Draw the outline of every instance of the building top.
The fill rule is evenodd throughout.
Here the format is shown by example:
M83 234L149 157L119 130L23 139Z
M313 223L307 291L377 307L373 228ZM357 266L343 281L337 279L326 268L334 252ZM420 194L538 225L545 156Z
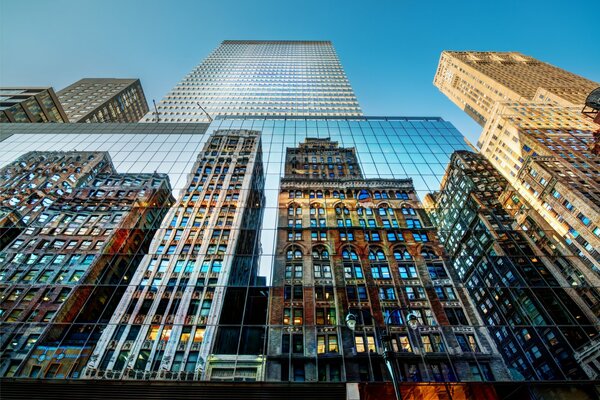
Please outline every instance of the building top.
M59 91L57 94L71 122L138 122L148 111L148 105L139 79L107 78L84 78Z
M333 42L326 40L314 40L316 41L308 40L224 40L221 44L316 44L331 45Z
M52 87L0 87L0 122L4 123L59 122L69 122L68 116L64 111Z

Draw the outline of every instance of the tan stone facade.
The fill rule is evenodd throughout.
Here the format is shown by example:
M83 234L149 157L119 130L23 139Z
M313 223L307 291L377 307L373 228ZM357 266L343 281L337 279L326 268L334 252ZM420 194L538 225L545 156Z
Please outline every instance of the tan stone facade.
M535 102L581 107L589 93L600 85L590 80L517 52L465 52L443 51L433 83L452 101L482 126L491 117L495 103L504 101L517 102Z

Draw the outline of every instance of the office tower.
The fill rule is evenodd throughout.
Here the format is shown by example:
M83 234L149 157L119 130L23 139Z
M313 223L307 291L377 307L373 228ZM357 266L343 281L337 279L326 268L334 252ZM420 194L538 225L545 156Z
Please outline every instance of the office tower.
M446 267L444 250L437 240L436 233L416 194L411 179L364 179L354 148L343 148L329 138L306 138L298 147L286 149L285 176L281 179L277 239L270 305L269 343L266 379L273 381L346 381L353 382L380 381L387 375L380 351L390 349L396 380L408 382L448 382L491 381L507 379L508 375L489 337L477 327L480 323L470 305L464 289L455 285ZM434 385L420 389L422 396L447 393L447 385ZM350 314L356 319L356 329L352 330L344 325ZM465 385L452 388L455 395L464 394ZM384 325L389 341L381 337Z
M57 94L66 114L68 115L70 122L138 122L148 111L148 105L139 79L93 78L84 78L59 91Z
M147 251L152 235L162 220L172 199L167 176L158 174L116 174L107 153L72 152L68 153L29 153L13 166L17 168L26 164L25 160L79 160L91 164L97 159L109 164L109 172L92 174L89 180L50 203L0 255L2 326L2 375L38 378L78 378L102 330L100 323L106 323L114 310L141 258ZM29 178L35 181L31 175L47 173L43 169L32 172ZM67 163L63 162L58 165L64 167Z
M564 279L556 278L551 272L553 265L515 225L514 221L503 208L499 200L508 183L483 155L458 150L453 155L440 190L427 198L432 211L431 215L439 229L439 238L449 254L452 267L466 287L478 311L511 371L513 380L579 380L598 377L600 357L597 318L589 310L576 292Z
M262 310L253 302L258 294L250 288L257 282L257 263L259 256L258 234L262 217L264 179L259 132L239 130L218 130L210 136L199 154L188 177L187 186L165 218L168 225L160 229L153 240L149 251L138 268L125 295L110 319L86 368L85 376L89 378L216 380L260 380L263 366L260 355L264 353L266 298Z
M595 133L600 127L575 109L562 107L523 103L514 105L501 103L497 105L494 119L487 124L479 140L480 151L502 174L526 202L529 208L537 213L549 224L559 237L563 237L573 253L579 256L590 271L581 273L595 277L598 286L600 271L600 158L591 151Z
M54 91L51 87L40 87L14 88L4 87L0 89L0 123L13 122L19 123L36 122L69 122L67 115L64 111Z
M442 51L434 83L445 95L483 127L494 113L494 105L498 102L537 102L582 108L589 93L596 89L600 84L517 52L474 52Z
M331 42L327 41L272 41L226 40L164 97L157 107L158 117L154 109L144 117L143 122L209 122L217 116L361 116L361 110Z

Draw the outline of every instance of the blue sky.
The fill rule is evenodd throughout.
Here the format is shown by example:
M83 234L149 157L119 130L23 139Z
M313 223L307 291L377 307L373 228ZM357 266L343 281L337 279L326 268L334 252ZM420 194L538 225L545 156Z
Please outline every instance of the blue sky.
M419 1L407 0L385 1L265 1L101 0L22 0L18 1L0 0L0 86L51 85L57 90L83 77L141 77L148 101L160 98L224 39L332 39L366 115L441 116L454 124L474 143L481 129L431 85L441 50L476 50L519 51L600 82L600 45L597 38L600 1L512 1Z

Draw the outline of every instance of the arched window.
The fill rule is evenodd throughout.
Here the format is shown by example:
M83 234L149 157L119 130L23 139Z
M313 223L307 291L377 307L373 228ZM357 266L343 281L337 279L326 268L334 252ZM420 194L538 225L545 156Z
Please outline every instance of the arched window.
M431 249L426 247L422 249L421 254L421 255L424 259L429 260L437 259L440 257Z
M344 275L345 279L363 279L364 277L359 258L356 252L351 248L344 248L342 251L342 255L344 271Z
M374 195L374 199L381 199L382 197L380 192L379 191L375 191L373 195Z
M412 256L411 255L406 248L397 248L399 249L395 249L393 253L394 255L395 260L401 261L402 260L412 260Z
M288 206L288 215L291 216L298 215L302 215L302 207L297 204L296 204L293 203Z
M332 274L329 252L325 247L321 246L317 246L312 249L313 268L314 274L315 279L332 279Z
M386 257L382 249L378 248L374 248L369 251L369 258L372 276L373 276L373 279L391 279L391 275L389 265Z
M333 198L339 198L340 196L339 192L337 191L333 191Z
M381 194L382 198L384 199L388 199L389 197L387 192L383 191Z
M302 198L303 196L302 192L298 190L297 192L296 190L295 198Z
M364 189L360 191L357 197L358 201L370 199L371 197L370 193L366 190Z
M319 198L323 198L323 192L320 190L319 189L316 193L316 197Z
M418 278L416 266L411 255L405 247L395 248L393 253L395 259L397 263L399 274L401 279L414 279Z
M289 260L301 260L302 258L302 253L300 249L296 247L290 247L287 252L286 257Z
M292 246L288 248L286 255L285 276L286 279L302 279L303 273L302 252L298 246Z

